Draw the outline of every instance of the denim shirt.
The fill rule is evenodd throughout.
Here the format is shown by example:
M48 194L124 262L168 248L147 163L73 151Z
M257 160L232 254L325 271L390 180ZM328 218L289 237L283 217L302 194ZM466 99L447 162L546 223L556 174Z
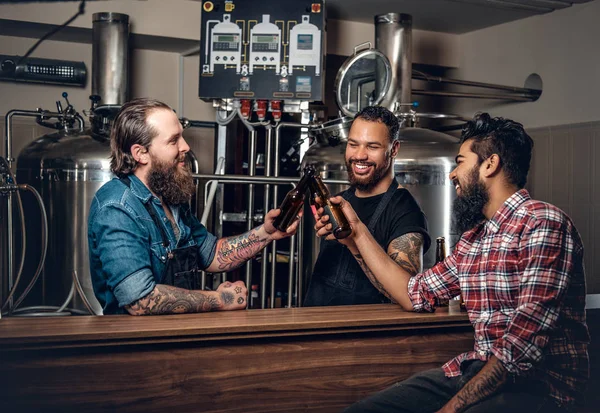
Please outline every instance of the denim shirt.
M170 208L180 231L178 240L160 202L135 175L130 174L131 184L130 188L116 178L103 185L97 192L91 204L88 222L88 238L91 278L95 294L103 308L104 314L126 313L124 307L147 295L160 283L167 264L167 253L173 249L197 245L199 249L199 266L206 269L211 263L215 254L217 238L208 231L191 212L189 206ZM169 246L164 248L160 230L155 224L144 205L149 202L153 206L161 221L169 239Z

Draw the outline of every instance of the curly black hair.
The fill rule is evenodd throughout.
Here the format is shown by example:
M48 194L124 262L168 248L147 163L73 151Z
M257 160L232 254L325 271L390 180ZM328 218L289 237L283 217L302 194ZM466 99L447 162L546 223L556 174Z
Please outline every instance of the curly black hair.
M366 107L356 114L354 119L360 119L371 122L379 122L385 124L388 130L388 136L391 143L398 139L399 126L399 122L395 115L388 109L382 106L370 106Z
M534 143L531 137L526 133L522 124L511 120L500 117L493 118L487 113L479 113L463 127L461 135L461 144L468 140L473 140L471 150L478 155L479 164L494 154L498 155L500 159L500 164L509 182L515 185L520 189L525 186L530 166L532 150Z

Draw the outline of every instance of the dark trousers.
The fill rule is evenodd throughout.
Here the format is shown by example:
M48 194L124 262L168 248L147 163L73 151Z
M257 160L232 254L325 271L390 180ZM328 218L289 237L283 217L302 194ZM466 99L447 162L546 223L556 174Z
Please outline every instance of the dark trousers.
M344 410L344 413L406 413L410 412L419 413L435 412L443 407L467 382L481 370L485 363L481 361L472 361L467 365L463 365L463 372L462 376L447 378L441 368L434 369L419 373L382 391L356 403ZM511 382L504 387L496 394L469 408L464 412L473 413L503 413L507 412L516 413L520 412L527 413L544 413L565 412L549 396L544 384L516 384Z

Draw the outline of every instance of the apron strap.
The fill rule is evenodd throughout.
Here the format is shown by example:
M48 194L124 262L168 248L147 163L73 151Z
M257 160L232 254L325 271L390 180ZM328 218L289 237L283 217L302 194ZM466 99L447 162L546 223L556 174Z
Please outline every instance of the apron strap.
M379 203L376 209L369 222L368 227L370 233L374 234L375 230L375 226L379 220L382 214L387 207L393 196L398 187L398 183L395 178L394 178L391 184L382 199Z
M168 249L170 243L167 235L163 225L155 210L149 202L143 204L145 208L160 231L163 244L164 247ZM119 179L129 188L131 188L131 181L128 176L123 177Z

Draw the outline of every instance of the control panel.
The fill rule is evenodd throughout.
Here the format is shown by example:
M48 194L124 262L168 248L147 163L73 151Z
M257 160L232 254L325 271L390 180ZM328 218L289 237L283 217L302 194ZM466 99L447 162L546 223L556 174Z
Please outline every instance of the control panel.
M304 0L292 0L267 2L255 0L215 0L202 2L200 54L199 97L208 101L215 99L245 99L322 101L324 81L322 71L325 52L324 47L325 10L323 0L308 1Z

